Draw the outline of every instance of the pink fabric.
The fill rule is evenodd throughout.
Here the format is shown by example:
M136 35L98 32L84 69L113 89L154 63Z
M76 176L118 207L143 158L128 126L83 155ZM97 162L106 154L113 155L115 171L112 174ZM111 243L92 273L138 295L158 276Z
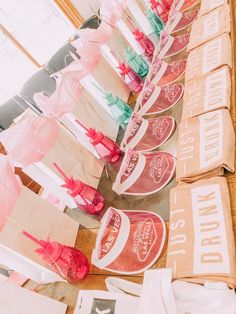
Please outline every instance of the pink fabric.
M96 66L100 60L101 56L101 45L105 43L109 38L114 30L112 26L106 17L106 21L102 21L100 25L97 30L91 29L80 29L76 32L80 38L76 40L71 43L76 49L78 54L81 58L77 63L82 67L82 73L87 73L83 77L90 73Z
M82 59L79 60L77 59L69 65L64 69L60 71L62 74L66 75L66 74L75 79L78 84L79 79L80 80L86 76L90 73L91 73L93 69L93 65L86 62L86 60L82 60Z
M101 5L100 12L101 19L109 23L113 26L115 27L116 23L118 22L122 15L126 7L126 1L124 0L100 0Z
M108 40L111 35L113 31L113 29L111 25L104 21L102 21L100 25L97 29L88 29L90 28L84 29L79 29L78 28L77 33L80 38L78 39L84 42L87 42L103 44L104 43Z
M54 93L50 97L46 96L43 92L34 94L34 99L38 105L42 110L44 114L51 115L55 117L59 117L67 113L72 111L76 103L81 95L81 90L79 82L74 76L67 71L62 75L58 74L56 78L56 89Z
M1 231L10 214L13 207L21 190L22 186L22 184L19 177L15 175L14 170L14 168L9 161L7 157L1 154L0 155L0 201L1 205L0 218L0 231Z
M88 42L84 42L80 39L74 40L71 44L75 47L78 54L81 58L80 60L74 60L76 61L71 64L76 63L81 73L81 78L82 78L87 75L92 72L99 62L101 57L101 46L100 44L87 41ZM65 67L65 71L69 70L70 64L66 69ZM86 74L86 75L83 75L83 73Z
M80 38L72 42L72 44L76 49L78 54L81 58L78 62L81 68L82 73L87 73L83 77L90 73L96 66L100 60L101 54L101 45L107 41L111 35L114 29L116 24L121 17L126 6L125 4L126 0L117 1L119 0L100 0L101 4L100 13L101 19L102 21L100 25L97 30L91 29L81 29L76 32Z
M39 240L27 232L25 230L21 232L30 240L39 245L39 247L34 251L41 256L41 257L49 267L53 271L58 274L64 279L71 283L77 283L87 275L89 271L90 266L87 257L79 250L73 247L68 246L60 243L56 241L44 240Z
M48 153L55 143L57 139L59 132L59 128L57 123L54 119L47 117L27 117L21 122L0 133L0 140L3 145L8 153L10 159L15 162L19 162L24 168L32 163L39 161Z

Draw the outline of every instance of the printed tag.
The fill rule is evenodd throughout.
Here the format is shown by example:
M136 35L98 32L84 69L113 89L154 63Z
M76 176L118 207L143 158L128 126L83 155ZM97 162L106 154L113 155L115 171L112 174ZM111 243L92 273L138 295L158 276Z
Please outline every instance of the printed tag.
M203 61L202 70L203 74L205 74L213 70L220 65L220 61L222 53L222 43L220 38L215 40L214 40L205 45L204 44L203 55Z
M91 314L115 314L115 308L116 300L108 299L101 299L95 298L93 302L92 309L90 313Z
M191 189L192 199L194 234L194 250L193 273L197 274L212 273L210 274L220 273L224 274L230 273L230 269L229 258L227 248L226 228L221 199L221 192L218 184L214 184L206 186L206 185L194 188Z
M227 88L226 84L227 80L227 72L225 68L221 70L220 70L213 74L208 76L206 79L205 86L204 110L207 111L212 110L219 107L220 106L227 106Z
M223 150L223 120L222 113L219 109L218 111L211 112L201 116L199 116L200 130L200 152L199 150L200 158L200 170L208 167L214 163L222 158Z
M204 25L203 38L205 39L215 35L218 32L219 28L219 12L214 12L216 13L211 13L205 16L204 21Z

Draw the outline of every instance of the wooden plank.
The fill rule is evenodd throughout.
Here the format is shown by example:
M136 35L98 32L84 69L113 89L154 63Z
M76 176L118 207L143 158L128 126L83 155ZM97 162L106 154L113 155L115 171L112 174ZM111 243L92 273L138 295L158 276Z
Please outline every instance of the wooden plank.
M8 37L21 52L25 55L39 68L41 66L34 57L30 54L28 50L24 48L16 38L9 32L8 31L1 23L0 25L0 29L3 33L4 34Z
M78 11L75 7L71 2L70 0L54 0L54 1L64 14L71 22L75 28L78 28L84 21L84 20Z

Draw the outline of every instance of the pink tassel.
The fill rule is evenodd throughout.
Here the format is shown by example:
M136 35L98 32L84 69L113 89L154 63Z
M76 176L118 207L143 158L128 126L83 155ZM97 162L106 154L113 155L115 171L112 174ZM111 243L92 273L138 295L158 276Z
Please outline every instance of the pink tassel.
M104 207L105 203L104 197L101 195L99 191L92 187L78 180L73 179L73 177L69 178L65 175L61 168L55 163L53 163L53 165L61 175L65 183L62 187L66 188L68 192L68 194L72 197L79 208L85 212L92 215L96 215L100 213Z
M27 232L23 231L22 233L29 239L41 247L35 250L36 253L40 255L53 271L57 273L69 282L72 283L77 283L87 275L89 271L89 265L87 257L80 251L75 248L61 244L55 241L46 241L37 239Z

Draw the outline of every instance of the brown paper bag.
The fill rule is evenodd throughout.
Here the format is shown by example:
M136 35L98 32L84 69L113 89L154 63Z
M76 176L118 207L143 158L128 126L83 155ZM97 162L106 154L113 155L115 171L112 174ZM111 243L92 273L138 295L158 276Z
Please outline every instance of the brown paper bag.
M231 42L229 34L224 34L191 51L188 57L186 69L185 82L187 82L195 78L198 78L207 74L211 72L224 65L228 65L231 69L232 65L232 61Z
M183 121L179 127L176 175L177 180L189 183L203 178L207 178L216 175L223 175L226 169L227 170L234 173L235 135L229 111L225 109L214 111Z
M130 91L116 72L111 66L105 59L104 57L101 57L100 61L93 71L87 76L80 81L81 83L94 98L100 104L106 106L106 102L104 98L104 94L99 91L94 85L93 82L97 83L106 92L110 91L111 92L125 101L127 101L129 97Z
M88 93L85 90L82 94L80 99L73 110L72 113L80 122L88 128L94 128L97 130L103 132L107 136L114 139L117 135L118 131L118 124L116 124L112 118L110 113L97 103L97 101Z
M134 50L137 50L138 45L126 21L127 18L125 14L123 14L120 20L117 22L116 27L109 38L102 47L102 53L107 62L112 65L113 69L119 74L119 70L115 67L117 66L117 61L115 57L111 55L113 51L117 57L121 59L124 54L125 50L126 49L130 46L133 46ZM133 44L134 43L134 41L136 43L134 48ZM140 52L140 47L139 49L139 54Z
M231 80L229 68L225 66L217 70L204 77L192 80L185 85L184 99L183 103L182 116L182 121L205 113L211 111L225 108L230 109L230 105L231 101L230 97L231 95Z
M94 156L80 144L78 142L63 126L60 126L60 131L58 139L54 146L47 155L43 158L41 162L57 175L58 173L53 166L52 163L55 162L63 169L68 176L72 176L79 179L87 184L97 187L99 180L103 170L103 164L96 160Z
M66 189L61 187L64 182L52 164L55 161L68 176L72 176L79 179L85 183L90 185L96 188L97 187L104 168L104 164L98 160L83 146L79 143L75 136L70 133L62 124L58 123L59 127L59 135L55 144L46 156L39 162L30 165L22 170L30 177L66 205L72 208L78 207L70 196L68 195ZM30 115L36 115L30 110L28 110L18 118L16 122L20 121Z
M94 128L99 131L103 133L107 136L115 141L116 140L119 127L119 124L115 122L112 118L110 113L99 104L96 101L90 94L83 90L80 98L76 104L72 112L66 114L61 117L60 116L60 120L66 128L74 134L80 144L81 144L91 152L95 157L99 158L95 150L87 137L88 136L84 136L85 131L76 121L77 118L85 127L90 128Z
M208 281L226 282L230 287L236 288L236 282L235 245L234 239L230 206L230 198L226 178L214 177L209 179L196 182L192 184L181 184L171 190L170 195L170 213L169 236L167 259L167 263L166 267L173 268L173 275L174 279L182 279L189 282L204 283Z
M207 42L212 39L217 37L225 33L230 33L230 10L229 5L225 5L218 8L205 15L200 17L193 23L190 35L190 40L188 46L188 51L189 51Z
M40 283L44 283L63 280L60 276L51 271L38 254L33 251L40 247L22 234L23 229L37 238L43 240L47 240L48 236L52 240L54 240L66 245L73 246L75 245L79 224L68 216L60 211L36 194L25 187L23 187L14 207L7 222L0 233L0 263L8 268L12 269L33 280Z
M198 14L203 15L219 7L227 4L229 2L226 0L202 0L201 2L200 13Z

